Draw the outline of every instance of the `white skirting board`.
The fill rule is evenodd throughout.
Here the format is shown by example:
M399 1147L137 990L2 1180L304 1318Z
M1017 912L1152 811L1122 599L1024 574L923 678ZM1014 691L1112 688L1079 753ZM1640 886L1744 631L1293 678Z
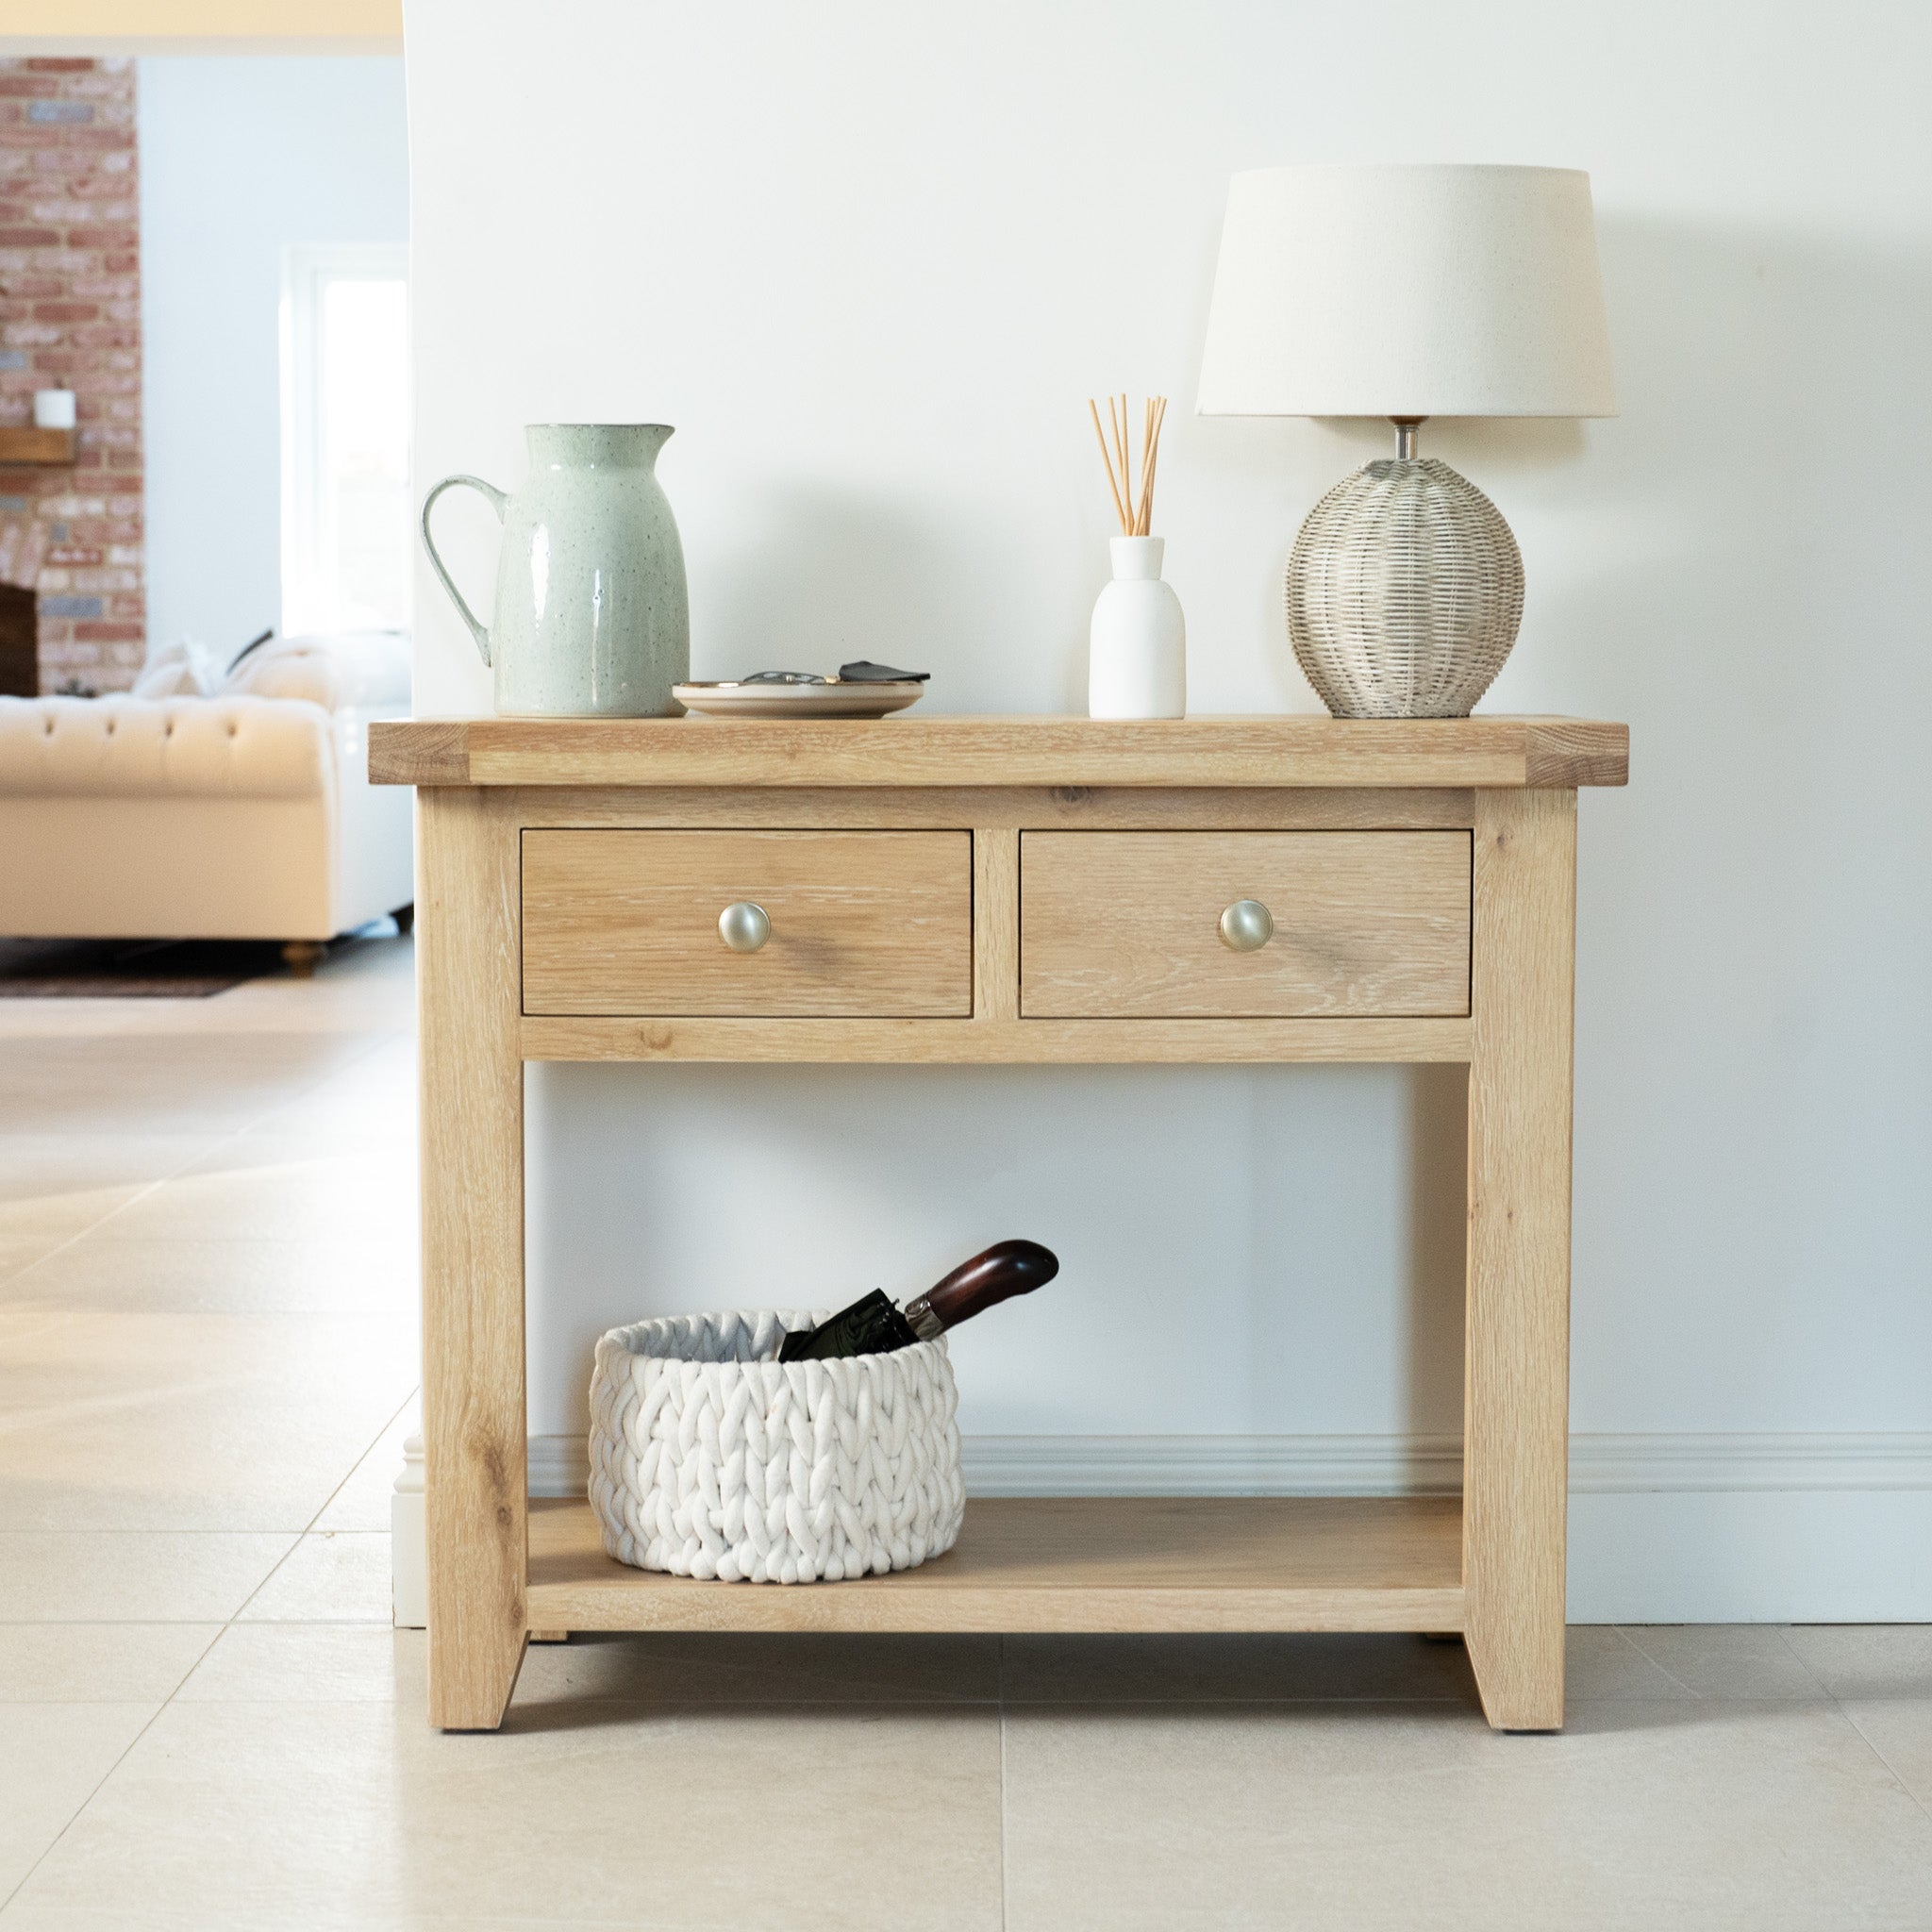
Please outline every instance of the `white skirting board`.
M1578 1623L1932 1622L1932 1434L1866 1434L1578 1435L1572 1439L1568 1615ZM1460 1439L1436 1436L967 1437L963 1447L968 1495L1450 1494L1460 1485ZM411 1438L392 1509L397 1624L414 1628L424 1622L421 1439ZM532 1437L527 1454L531 1495L583 1495L589 1469L584 1437Z
M426 1628L426 1528L425 1496L425 1448L421 1432L408 1435L404 1445L405 1464L395 1479L391 1499L391 1554L393 1623L397 1628Z

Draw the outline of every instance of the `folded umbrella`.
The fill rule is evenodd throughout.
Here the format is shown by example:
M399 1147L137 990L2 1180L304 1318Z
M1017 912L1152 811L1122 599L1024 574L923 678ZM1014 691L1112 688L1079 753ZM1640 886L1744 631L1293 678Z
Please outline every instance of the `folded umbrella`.
M1038 1242L1011 1239L994 1245L954 1270L930 1290L907 1304L903 1311L877 1289L813 1329L789 1332L777 1357L781 1362L887 1353L934 1337L1008 1298L1031 1291L1051 1280L1058 1271L1058 1257Z

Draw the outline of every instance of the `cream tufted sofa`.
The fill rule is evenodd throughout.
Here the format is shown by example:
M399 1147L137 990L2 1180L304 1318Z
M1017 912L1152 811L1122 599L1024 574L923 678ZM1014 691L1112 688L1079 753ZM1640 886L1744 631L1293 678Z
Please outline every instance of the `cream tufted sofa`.
M370 787L365 774L369 721L408 712L408 639L360 632L339 638L284 640L253 654L215 696L0 699L0 935L279 939L296 970L311 969L324 941L388 912L407 913L413 901L411 795L405 789Z

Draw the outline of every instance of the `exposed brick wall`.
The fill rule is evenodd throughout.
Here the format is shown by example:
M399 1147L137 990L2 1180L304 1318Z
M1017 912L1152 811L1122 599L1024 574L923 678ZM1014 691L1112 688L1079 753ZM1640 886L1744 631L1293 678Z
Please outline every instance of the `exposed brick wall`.
M143 660L145 633L137 151L133 60L0 59L0 424L29 424L35 390L67 386L76 391L80 451L75 468L0 467L0 578L40 592L40 675L47 691L73 676L100 691L126 687Z

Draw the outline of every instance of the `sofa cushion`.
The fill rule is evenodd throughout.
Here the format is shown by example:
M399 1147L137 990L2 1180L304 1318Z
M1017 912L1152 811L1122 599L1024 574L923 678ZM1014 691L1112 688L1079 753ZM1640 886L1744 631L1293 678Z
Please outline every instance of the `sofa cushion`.
M193 640L181 640L151 653L130 691L133 696L151 699L210 694L221 685L224 674L210 648Z
M116 695L95 700L68 698L0 699L0 795L295 797L318 793L334 783L334 755L329 717L314 703L246 696L150 700Z
M320 705L325 709L407 710L410 702L410 641L407 633L389 631L352 631L277 639L256 648L241 660L221 689L224 694L249 694L268 698L301 698Z

